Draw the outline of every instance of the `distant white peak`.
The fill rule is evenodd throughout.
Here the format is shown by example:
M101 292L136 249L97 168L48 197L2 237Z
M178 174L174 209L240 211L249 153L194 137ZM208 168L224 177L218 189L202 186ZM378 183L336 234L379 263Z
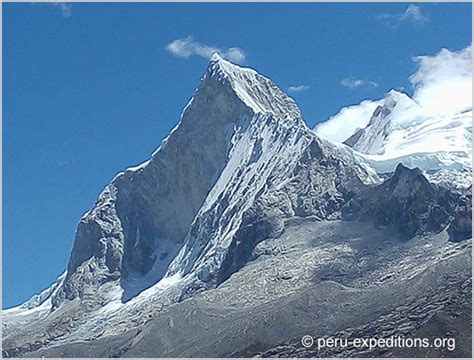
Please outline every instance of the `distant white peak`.
M375 111L367 127L377 124L380 126L380 120L385 124L390 124L391 127L404 127L417 124L430 116L411 98L411 97L404 93L392 89L389 91L384 99L383 105L379 106Z
M386 97L392 97L396 99L396 98L403 99L411 99L407 94L400 91L398 90L392 89L388 91Z
M381 155L393 151L394 143L398 144L407 137L413 127L425 122L429 117L419 105L406 94L395 90L392 90L388 92L383 101L383 105L377 107L372 116L367 126L364 130L359 130L346 140L346 144L350 144L357 151L367 154Z
M407 95L393 89L391 90L390 90L385 98L384 105L382 105L391 108L395 107L398 104L403 104L414 103L414 101Z
M418 167L424 170L430 170L449 169L449 171L462 171L466 169L471 169L472 112L463 113L456 116L435 116L428 112L406 94L392 90L385 96L382 103L374 112L367 127L357 131L344 142L357 151L364 154L378 172L385 172L392 171L399 162L410 167Z
M395 108L400 108L419 107L417 103L409 96L406 94L392 89L387 93L383 99L383 103L379 106L386 109L386 112Z
M206 75L220 82L229 84L240 99L256 113L273 114L281 118L301 118L301 112L294 100L277 87L271 80L263 76L253 69L242 67L234 64L224 59L218 54L214 53L211 58L207 70Z

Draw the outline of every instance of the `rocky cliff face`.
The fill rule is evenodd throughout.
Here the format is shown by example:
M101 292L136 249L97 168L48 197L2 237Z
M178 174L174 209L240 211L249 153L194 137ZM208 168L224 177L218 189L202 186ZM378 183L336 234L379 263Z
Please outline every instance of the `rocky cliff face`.
M456 206L455 204L453 219L450 224L447 230L451 241L459 241L467 239L472 238L472 185L470 187L464 190L460 197L456 198Z

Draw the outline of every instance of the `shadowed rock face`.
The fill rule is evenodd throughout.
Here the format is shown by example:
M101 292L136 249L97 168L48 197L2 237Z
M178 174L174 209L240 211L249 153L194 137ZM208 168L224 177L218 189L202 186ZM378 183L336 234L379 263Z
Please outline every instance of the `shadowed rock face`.
M342 143L350 147L354 147L354 146L363 135L365 132L365 130L360 128L359 128L347 139Z
M456 242L471 238L472 238L472 185L459 197L454 211L454 217L452 221L447 230L449 235L450 240Z
M444 229L457 217L459 218L463 208L461 204L466 201L446 189L428 182L419 169L409 169L399 163L393 175L380 185L365 189L347 203L343 210L343 217L350 220L361 219L372 222L377 226L391 226L405 238L408 239L414 236L438 233Z

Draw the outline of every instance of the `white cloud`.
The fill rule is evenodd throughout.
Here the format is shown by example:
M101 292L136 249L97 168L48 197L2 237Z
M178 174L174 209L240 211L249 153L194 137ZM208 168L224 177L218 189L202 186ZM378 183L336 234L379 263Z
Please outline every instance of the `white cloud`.
M194 54L209 59L215 51L222 57L236 63L243 63L246 59L246 53L240 48L236 47L232 47L225 49L220 49L220 48L203 44L196 41L190 35L173 41L166 45L166 49L172 54L177 57L183 58L187 58Z
M447 49L443 49L437 54L432 56L426 55L413 58L419 65L418 69L414 74L410 76L410 81L414 88L414 94L413 98L425 109L433 113L444 115L457 113L472 108L472 53L471 44L467 47L459 51L451 51Z
M409 4L405 12L401 17L401 21L411 21L411 22L420 24L424 23L428 21L428 18L422 13L421 8L422 7L413 4Z
M370 87L374 88L378 86L378 83L368 80L360 79L353 76L351 76L341 80L341 85L353 89L363 87Z
M57 8L61 11L62 16L68 18L66 17L71 17L72 13L72 6L70 3L62 2L50 2L52 3L48 3Z
M358 104L342 108L336 115L331 116L328 120L317 125L314 130L317 134L322 135L334 141L342 142L355 132L356 129L366 127L376 107L382 104L383 100L374 101L370 100L365 100Z
M409 4L406 9L403 13L399 13L393 14L385 13L377 15L377 19L386 25L393 28L397 28L404 23L411 23L421 25L427 22L428 18L422 11L420 6L412 4Z
M54 2L38 1L30 2L30 4L34 6L34 5L47 6L53 7L59 10L60 10L61 14L63 17L67 18L72 16L72 4L65 2Z
M310 87L305 85L297 85L293 86L289 86L287 90L289 94L290 93L296 93L305 91L309 90Z

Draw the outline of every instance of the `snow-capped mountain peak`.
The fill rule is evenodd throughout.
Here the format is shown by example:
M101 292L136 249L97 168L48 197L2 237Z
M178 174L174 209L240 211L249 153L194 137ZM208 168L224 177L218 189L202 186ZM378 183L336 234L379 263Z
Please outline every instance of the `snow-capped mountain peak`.
M210 61L212 62L216 62L222 60L223 60L223 59L218 52L214 52L211 56Z
M205 77L209 76L223 83L229 84L241 100L256 113L270 113L282 118L301 118L301 113L295 101L278 88L272 81L254 70L236 65L224 59L219 54L214 53L210 60Z
M387 94L385 98L385 102L384 106L393 107L398 103L414 103L416 104L408 95L398 90L392 89L387 93Z
M118 297L126 301L175 273L187 274L195 269L217 270L225 257L233 235L238 230L242 217L277 166L285 173L310 139L311 133L306 126L296 103L267 78L250 69L235 65L215 54L210 61L207 69L193 97L183 111L179 124L162 143L149 161L117 175L102 193L91 211L84 216L79 223L65 279L53 296L53 307L59 307L66 300L85 296L103 283L116 283Z
M383 105L378 106L375 110L366 128L358 130L344 142L356 150L366 154L384 154L390 147L390 141L389 137L396 131L409 128L422 122L426 119L427 115L419 105L406 94L392 89L384 99Z
M409 167L418 167L423 170L429 172L447 169L454 170L459 173L462 179L461 183L469 184L471 165L472 111L449 116L439 116L430 114L406 94L391 89L384 99L382 104L376 108L366 127L355 131L344 143L363 155L368 162L379 172L392 172L399 162Z

